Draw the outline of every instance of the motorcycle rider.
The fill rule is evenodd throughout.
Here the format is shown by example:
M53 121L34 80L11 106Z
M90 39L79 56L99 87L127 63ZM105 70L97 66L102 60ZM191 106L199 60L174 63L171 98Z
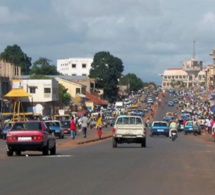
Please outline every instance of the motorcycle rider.
M175 120L176 119L172 119L172 120L169 126L169 136L171 139L171 134L174 129L177 133L177 124Z

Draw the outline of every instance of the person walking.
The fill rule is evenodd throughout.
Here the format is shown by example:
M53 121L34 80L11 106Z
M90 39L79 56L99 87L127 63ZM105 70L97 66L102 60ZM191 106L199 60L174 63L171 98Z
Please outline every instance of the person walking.
M88 118L86 114L86 112L83 117L81 119L81 124L83 136L83 138L86 138L87 136L87 128L89 119Z
M72 115L70 123L70 132L72 139L75 139L76 131L76 123L74 118Z
M102 127L103 125L102 116L99 112L96 122L96 126L97 132L99 139L101 139L102 133Z

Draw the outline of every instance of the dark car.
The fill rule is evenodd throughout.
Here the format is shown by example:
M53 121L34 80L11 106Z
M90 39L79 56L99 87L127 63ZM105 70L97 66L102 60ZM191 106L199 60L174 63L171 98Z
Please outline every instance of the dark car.
M174 106L174 105L173 101L169 101L168 104L168 106Z
M185 128L184 122L183 118L182 120L181 118L178 122L178 132L180 132L184 131L184 126Z
M178 99L173 99L173 103L176 104L179 102Z
M22 150L23 151L42 151L43 155L48 155L49 151L52 155L56 154L56 142L55 138L51 132L49 130L43 121L22 121L18 122L15 122L11 129L10 130L7 134L6 140L7 150L7 154L8 156L12 156L15 151L16 155L21 155Z
M61 126L64 132L64 134L70 134L70 121L68 120L63 120L65 121L61 121Z
M182 102L180 102L179 105L179 107L184 107L184 103Z

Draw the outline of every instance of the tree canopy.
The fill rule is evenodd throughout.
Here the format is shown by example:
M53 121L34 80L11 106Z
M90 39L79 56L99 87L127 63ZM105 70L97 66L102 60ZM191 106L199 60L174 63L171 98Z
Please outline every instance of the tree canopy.
M9 62L14 65L16 66L20 66L22 71L22 74L25 75L29 74L31 65L31 58L27 56L28 55L24 53L18 45L14 45L12 46L7 46L7 47L0 55L0 59L5 60L3 61Z
M120 79L120 84L123 85L127 85L129 90L128 92L141 90L143 88L143 84L142 80L135 75L136 74L130 73L124 76Z
M109 100L111 102L115 101L117 99L118 91L118 86L117 88L119 78L120 78L124 69L124 67L121 59L118 58L105 51L103 51L95 54L93 59L92 68L91 68L89 77L91 78L95 78L96 80L96 87L99 88L103 88L104 90L104 98Z
M58 75L60 74L57 70L55 65L50 65L51 60L50 60L46 58L40 58L34 62L30 72L30 74L41 75Z

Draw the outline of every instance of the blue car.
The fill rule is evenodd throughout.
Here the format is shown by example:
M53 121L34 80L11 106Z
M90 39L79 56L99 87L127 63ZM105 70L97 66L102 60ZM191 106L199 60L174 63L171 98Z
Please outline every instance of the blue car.
M176 104L179 102L178 99L174 99L173 102Z
M164 118L165 121L170 121L174 119L174 113L172 112L167 112Z
M194 133L194 128L193 121L187 121L184 127L184 134L187 135L187 134Z
M48 120L50 121L45 121L45 123L49 130L50 131L57 137L60 138L64 138L64 129L63 129L60 121L58 120Z
M154 121L151 126L151 130L150 135L151 137L155 135L163 135L167 137L169 136L169 127L167 122L165 121Z
M169 101L168 104L168 106L174 106L174 105L173 101Z

